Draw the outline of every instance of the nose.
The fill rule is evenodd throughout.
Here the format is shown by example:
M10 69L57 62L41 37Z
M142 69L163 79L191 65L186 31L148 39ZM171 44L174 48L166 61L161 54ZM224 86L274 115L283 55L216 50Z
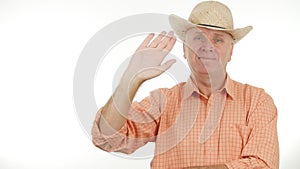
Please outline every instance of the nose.
M199 50L202 52L207 52L211 53L214 52L214 48L208 41L207 43L203 43L202 46L201 44Z
M207 38L203 39L202 40L202 41L200 45L199 46L199 50L202 52L210 52L208 53L214 52L214 47L211 41Z

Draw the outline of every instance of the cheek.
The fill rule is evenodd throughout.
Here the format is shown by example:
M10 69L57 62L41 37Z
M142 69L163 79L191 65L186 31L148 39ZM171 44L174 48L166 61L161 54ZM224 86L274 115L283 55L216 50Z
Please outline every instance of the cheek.
M220 56L222 60L227 62L231 60L232 48L232 46L228 46L224 47L221 49L219 51Z
M226 60L228 63L231 59L232 51L231 50L227 50L229 51L227 52L225 58L226 56Z
M195 56L195 54L194 50L190 47L186 47L184 51L184 57L189 60L190 59Z

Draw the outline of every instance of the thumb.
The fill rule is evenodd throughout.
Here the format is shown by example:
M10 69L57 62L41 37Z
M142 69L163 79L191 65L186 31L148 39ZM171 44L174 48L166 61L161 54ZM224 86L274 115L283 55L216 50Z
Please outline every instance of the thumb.
M160 68L162 71L166 71L167 70L175 63L176 63L176 59L173 59L169 60L160 66Z
M158 76L162 74L163 73L173 65L176 61L175 59L170 59L172 60L169 60L163 64L159 66L154 67L154 69L152 69L152 71L151 75L146 76L148 75L145 76L148 77L147 79L153 78Z

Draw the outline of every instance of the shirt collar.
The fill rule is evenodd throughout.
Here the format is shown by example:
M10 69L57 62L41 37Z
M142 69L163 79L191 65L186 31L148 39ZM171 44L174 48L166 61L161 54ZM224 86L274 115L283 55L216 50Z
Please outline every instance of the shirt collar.
M229 76L228 74L227 76L224 88L225 88L227 94L233 99L236 97L233 95L235 95L234 90L234 82L233 81Z
M191 96L193 93L196 93L200 94L200 93L198 89L195 85L191 77L189 77L189 78L183 87L183 98L184 100Z
M194 93L196 93L200 95L203 95L198 89L194 83L191 77L189 77L189 78L183 87L183 99L187 99L189 97ZM234 87L233 80L228 76L230 75L227 75L225 84L223 89L220 90L222 90L226 89L225 90L228 96L230 96L233 100L234 98ZM206 97L205 95L204 97Z

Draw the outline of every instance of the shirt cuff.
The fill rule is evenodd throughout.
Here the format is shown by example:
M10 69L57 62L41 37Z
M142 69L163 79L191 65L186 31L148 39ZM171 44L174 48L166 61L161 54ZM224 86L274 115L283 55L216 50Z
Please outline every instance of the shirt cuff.
M94 144L98 147L106 151L110 151L108 152L119 150L117 149L121 149L125 141L124 141L126 138L127 127L127 123L124 124L118 131L116 130L113 134L109 135L106 135L102 133L99 127L99 122L101 118L101 115L102 109L100 109L97 114L95 120L93 124L92 133L92 139Z

